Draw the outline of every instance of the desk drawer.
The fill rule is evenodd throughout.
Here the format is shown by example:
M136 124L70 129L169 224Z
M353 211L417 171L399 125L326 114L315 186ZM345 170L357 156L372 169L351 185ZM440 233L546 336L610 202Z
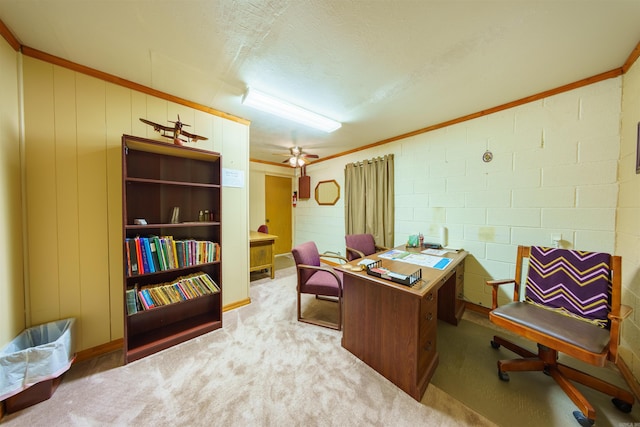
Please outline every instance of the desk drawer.
M464 263L462 263L457 266L455 274L456 278L456 298L461 299L463 299L464 295Z
M431 291L421 301L420 310L418 348L417 350L418 368L417 366L418 378L422 374L436 355L437 318L437 291Z
M418 345L418 356L417 377L420 378L437 354L436 349L437 351L436 341L437 331L436 322L433 322L433 327L427 329L424 335L421 334Z
M429 331L437 326L437 309L438 307L436 298L437 294L435 291L431 291L421 299L419 325L419 333L420 341L422 341Z

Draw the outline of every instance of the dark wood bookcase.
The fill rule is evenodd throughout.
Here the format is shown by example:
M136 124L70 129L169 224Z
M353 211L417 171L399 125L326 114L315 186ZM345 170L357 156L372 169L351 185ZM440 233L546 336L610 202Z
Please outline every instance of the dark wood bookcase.
M142 274L133 274L129 271L126 241L135 237L170 236L176 240L200 240L221 243L221 156L217 153L155 141L123 134L122 141L123 213L124 293L124 360L128 363L208 332L222 327L222 301L221 256L216 261ZM145 286L172 282L179 277L201 272L208 274L220 288L219 292L128 314L127 305L127 290ZM179 222L172 223L173 207L179 207ZM137 219L144 219L146 224L135 223Z

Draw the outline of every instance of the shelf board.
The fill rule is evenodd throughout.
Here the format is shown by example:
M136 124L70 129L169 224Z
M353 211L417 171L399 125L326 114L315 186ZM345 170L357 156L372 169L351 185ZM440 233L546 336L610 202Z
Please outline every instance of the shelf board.
M184 181L177 181L157 179L132 177L128 177L124 180L129 183L157 184L158 185L168 185L190 187L216 188L220 188L222 186L219 184L214 184L194 182Z
M141 230L149 229L166 228L173 228L194 227L219 226L221 222L213 221L193 221L191 222L183 222L175 224L173 223L163 223L142 225L136 224L128 224L124 227L128 230L140 229Z
M142 274L127 276L126 278L127 282L139 280L140 277L145 277L149 276L160 275L168 273L175 273L189 271L187 270L201 269L211 265L220 264L221 262L220 260L216 260L211 262L196 264L188 266L157 271Z
M122 137L126 138L126 145L128 149L136 150L165 155L199 160L203 160L211 162L216 160L220 157L220 153L203 150L186 146L178 146L174 144L149 140L135 136L125 135Z
M178 322L150 331L140 334L128 337L127 353L125 355L127 363L155 353L173 346L208 332L216 330L222 327L222 320L214 320L212 314L207 313L199 316L188 318Z

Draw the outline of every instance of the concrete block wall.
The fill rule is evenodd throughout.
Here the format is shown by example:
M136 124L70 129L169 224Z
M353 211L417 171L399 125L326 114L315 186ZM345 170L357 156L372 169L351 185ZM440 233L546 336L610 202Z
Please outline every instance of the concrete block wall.
M395 154L395 245L403 244L411 234L423 233L426 241L440 242L442 226L446 229L447 246L469 251L465 274L465 299L489 308L491 303L491 292L484 283L488 279L513 277L516 249L519 244L553 246L552 236L561 235L560 247L614 252L618 186L617 181L620 140L621 78L614 78L486 116L309 166L307 172L312 178L312 188L319 180L336 179L343 190L345 164L391 153ZM342 196L335 207L318 206L312 199L296 207L295 244L314 239L321 250L344 250L344 207ZM492 162L483 162L483 154L488 150L493 154Z
M409 234L423 233L427 241L439 241L442 227L446 228L447 246L469 251L465 271L465 300L490 308L492 291L484 284L487 279L512 278L515 273L514 263L518 244L554 246L552 236L561 235L560 247L609 252L623 257L623 303L634 307L633 315L623 325L620 354L636 378L640 377L640 175L635 172L640 104L640 65L636 64L624 77L624 100L623 95L623 77L614 78L483 117L309 166L306 171L312 178L312 189L319 180L336 179L344 189L344 164L393 153L395 158L395 245L404 244ZM318 206L312 199L296 207L295 244L314 239L321 250L339 250L344 247L344 207L342 197L335 207ZM493 160L488 163L482 161L485 150L493 152ZM500 298L506 302L512 291L506 288Z
M620 188L619 192L616 231L616 253L622 256L623 302L635 308L633 314L623 323L622 346L620 353L624 361L630 366L635 378L640 378L640 173L635 172L639 146L638 147L640 112L640 64L637 60L635 64L623 77L623 88L620 162L618 180Z

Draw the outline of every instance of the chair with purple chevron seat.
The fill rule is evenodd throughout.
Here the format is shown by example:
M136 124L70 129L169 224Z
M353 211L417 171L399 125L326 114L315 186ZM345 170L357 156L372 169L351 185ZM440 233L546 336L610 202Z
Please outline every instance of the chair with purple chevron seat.
M558 354L562 353L591 365L604 367L608 361L616 363L622 320L629 316L633 309L621 303L621 258L604 253L590 252L555 248L518 246L515 280L491 280L486 283L493 287L492 298L492 309L489 315L491 322L537 344L537 354L495 335L490 344L495 350L502 346L523 358L498 361L498 377L504 381L509 381L508 371L542 371L552 377L578 408L573 414L580 425L591 426L595 421L595 409L571 381L577 382L613 397L612 402L620 411L630 412L634 401L634 396L628 391L581 371L558 362ZM512 283L514 290L512 302L498 306L499 286ZM528 257L528 269L523 268Z

